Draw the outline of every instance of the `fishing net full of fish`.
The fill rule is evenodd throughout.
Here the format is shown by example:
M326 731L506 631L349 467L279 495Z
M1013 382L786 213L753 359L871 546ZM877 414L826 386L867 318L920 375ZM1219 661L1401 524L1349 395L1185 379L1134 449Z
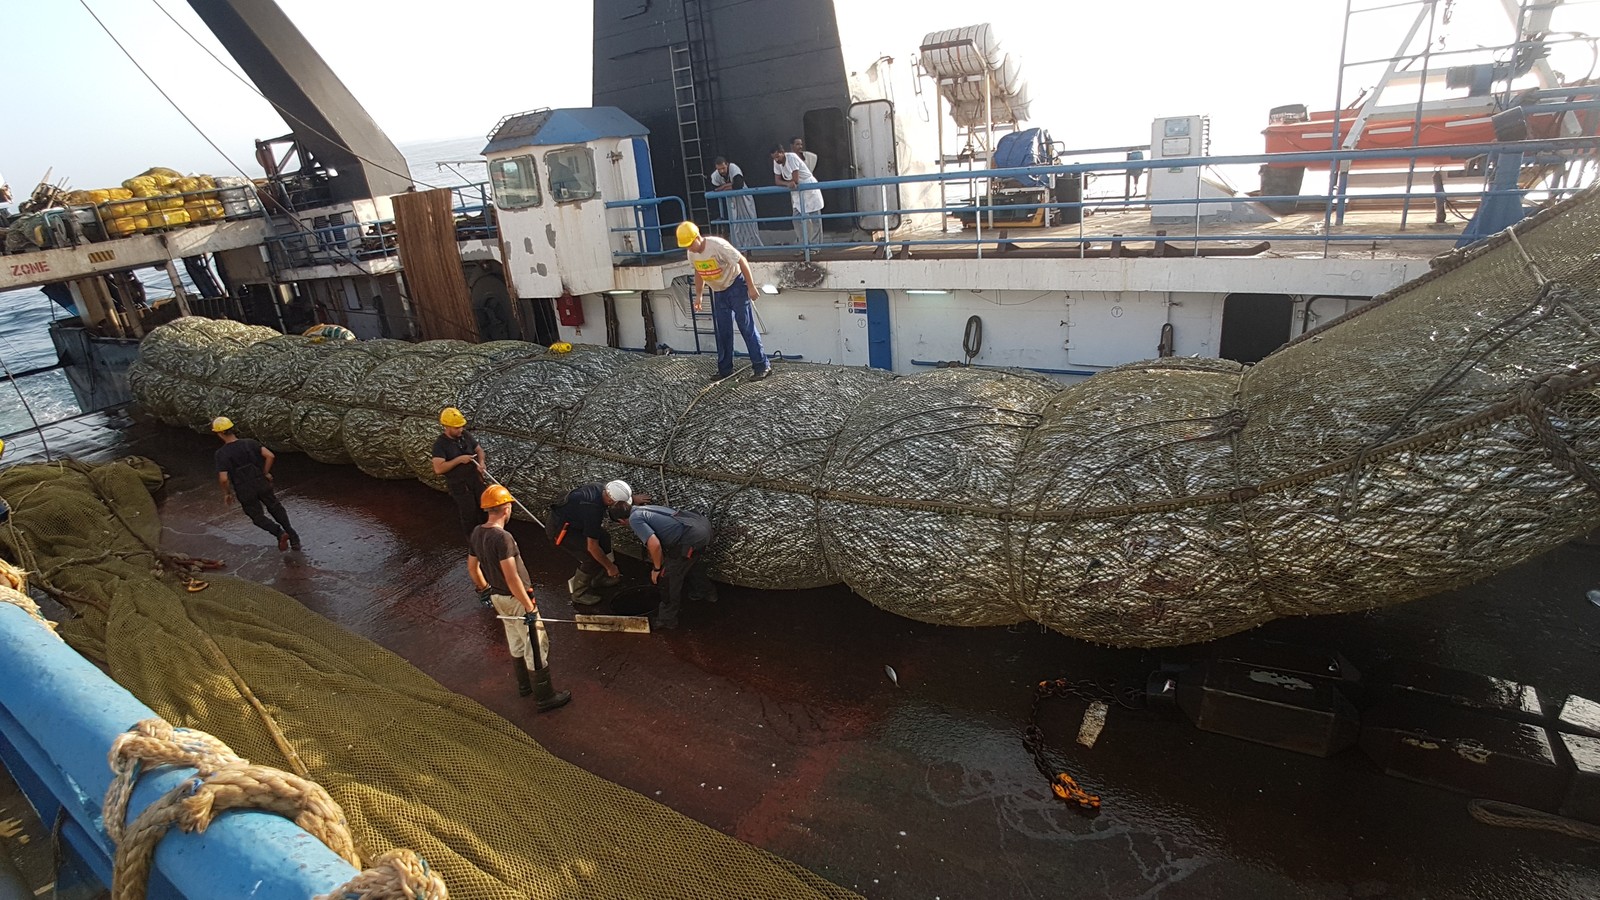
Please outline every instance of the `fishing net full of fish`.
M459 405L487 450L491 470L534 510L581 482L623 478L670 504L708 512L718 531L708 559L718 580L768 589L844 584L878 606L915 619L963 626L1037 621L1068 635L1115 645L1167 646L1227 635L1281 616L1345 612L1407 601L1465 584L1528 558L1600 525L1600 194L1589 191L1458 257L1248 368L1219 360L1171 359L1126 365L1069 387L1010 370L946 369L906 378L860 368L783 363L769 380L710 383L711 361L581 346L562 354L528 344L370 341L322 344L230 322L183 318L148 335L132 375L136 398L163 420L203 430L219 414L272 447L357 466L381 478L417 477L439 487L428 460L440 408Z

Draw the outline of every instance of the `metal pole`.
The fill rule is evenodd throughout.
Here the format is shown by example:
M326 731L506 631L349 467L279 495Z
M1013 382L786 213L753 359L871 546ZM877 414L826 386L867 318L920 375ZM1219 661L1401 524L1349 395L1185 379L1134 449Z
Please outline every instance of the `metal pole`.
M942 234L948 233L948 205L947 182L945 175L946 169L943 120L943 105L940 79L935 78L935 115L937 127L940 205L940 230Z
M1199 257L1199 245L1201 214L1201 205L1199 201L1203 193L1203 182L1202 177L1203 167L1196 165L1196 178L1194 216L1194 245L1192 255Z
M1346 0L1341 41L1339 69L1336 82L1336 95L1330 149L1337 150L1340 145L1340 135L1343 108L1342 95L1347 59L1348 37L1353 0ZM1325 205L1323 258L1327 258L1330 247L1329 235L1331 231L1334 193L1338 183L1339 165L1335 162L1330 164L1330 172L1328 188L1328 199Z
M187 300L187 296L173 259L169 258L165 262L165 266L174 294L174 298L181 315L186 317L192 315Z
M888 215L887 192L887 184L880 185L880 223L882 227L883 235L884 259L890 259Z
M992 169L992 111L991 92L992 88L989 70L986 65L983 77L984 105L985 112L983 153L984 157L984 169ZM981 204L976 211L975 220L977 224L977 258L981 260L983 256L983 238L982 227L983 219L988 215L990 179L984 178L980 194L978 187L974 185L974 197Z
M1413 126L1413 150L1420 145L1420 132L1423 109L1437 17L1436 12L1436 0L1429 0L1429 10L1430 14L1426 44L1422 53L1423 61L1418 89L1418 97ZM1405 193L1399 230L1406 230L1417 159L1414 155L1409 159Z
M1079 179L1078 205L1078 246L1080 259L1086 258L1086 245L1084 241L1084 222L1087 212L1084 202L1087 182L1087 172L1079 172L1075 173ZM1127 182L1126 177L1127 173L1125 171L1125 185Z

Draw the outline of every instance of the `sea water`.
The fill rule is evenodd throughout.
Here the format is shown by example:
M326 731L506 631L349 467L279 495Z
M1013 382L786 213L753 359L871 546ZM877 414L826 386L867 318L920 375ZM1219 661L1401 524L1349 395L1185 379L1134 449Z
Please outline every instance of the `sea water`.
M74 314L56 305L37 289L0 293L0 366L14 373L51 366L59 361L48 333L49 322ZM56 370L0 382L0 436L10 435L81 414L64 372ZM420 189L480 183L486 180L486 168L478 155L485 143L484 138L469 137L411 143L400 148ZM174 293L165 270L158 268L140 268L135 273L152 299ZM196 293L179 265L180 277L189 293Z

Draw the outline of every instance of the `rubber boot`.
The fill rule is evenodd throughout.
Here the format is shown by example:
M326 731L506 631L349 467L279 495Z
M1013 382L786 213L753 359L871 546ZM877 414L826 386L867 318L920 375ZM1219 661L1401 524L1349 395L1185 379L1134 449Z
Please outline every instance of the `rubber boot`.
M569 579L568 585L572 601L575 605L584 606L591 606L600 602L602 598L594 589L594 576L580 569L577 573Z
M571 695L569 691L555 691L552 685L550 671L548 667L532 673L533 693L539 712L546 712L563 706L570 701Z
M524 697L529 696L533 693L534 689L528 668L521 659L514 659L513 663L518 685L518 695Z

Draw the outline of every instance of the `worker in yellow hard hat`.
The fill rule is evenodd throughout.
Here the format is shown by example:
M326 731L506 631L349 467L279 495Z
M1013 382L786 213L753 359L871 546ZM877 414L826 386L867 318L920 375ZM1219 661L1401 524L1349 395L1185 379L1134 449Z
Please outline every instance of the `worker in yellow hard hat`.
M685 220L677 228L677 244L688 251L688 258L694 270L693 308L698 314L702 309L702 293L708 285L712 293L711 312L715 335L717 370L714 381L721 381L733 376L733 333L736 326L742 336L753 366L752 381L769 377L771 369L755 324L753 303L759 295L747 259L723 238L703 236L694 222Z
M478 441L466 428L467 422L461 411L453 406L442 410L439 419L443 432L434 442L431 453L433 473L444 478L449 492L456 506L464 536L470 536L473 530L485 520L478 501L486 486L485 452Z
M211 422L211 430L224 444L215 454L215 463L225 506L237 499L241 507L255 525L276 536L279 552L302 549L300 537L290 524L285 510L276 497L271 472L276 457L271 451L253 439L238 437L234 424L228 417L218 416Z
M515 499L505 487L496 483L483 491L477 505L486 512L487 521L474 529L469 539L468 571L475 587L489 598L491 604L501 617L521 696L533 695L540 713L566 704L572 698L569 691L554 691L549 670L549 640L531 588L531 581L515 539L506 528Z

